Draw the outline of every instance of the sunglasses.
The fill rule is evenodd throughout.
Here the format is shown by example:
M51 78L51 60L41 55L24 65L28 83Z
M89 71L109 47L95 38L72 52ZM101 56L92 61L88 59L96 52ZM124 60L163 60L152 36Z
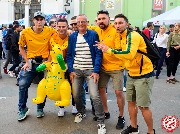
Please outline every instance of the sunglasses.
M75 25L76 27L77 23L72 23L70 24L71 26Z

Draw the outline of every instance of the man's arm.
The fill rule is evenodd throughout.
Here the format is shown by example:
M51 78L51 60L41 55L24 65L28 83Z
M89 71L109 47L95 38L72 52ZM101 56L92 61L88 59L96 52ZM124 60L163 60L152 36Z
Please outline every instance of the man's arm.
M68 47L66 55L66 60L68 68L68 72L70 73L73 72L73 62L74 64L73 58L73 54L72 53L74 48L73 47L73 43L72 36L70 36L68 40Z
M111 55L113 55L118 58L124 60L130 60L134 59L135 56L139 47L139 45L141 41L140 37L141 38L142 38L139 34L135 33L132 35L133 34L127 35L130 37L127 37L128 41L128 44L125 45L127 45L126 50L120 51L122 50L117 50L110 48L104 44L98 43L100 44L96 44L96 46L104 52L109 53Z
M102 60L102 52L103 51L99 50L96 46L94 50L95 50L95 58L94 69L94 73L99 73L101 68ZM96 44L96 41L99 42L99 37L97 33L95 33L94 44Z

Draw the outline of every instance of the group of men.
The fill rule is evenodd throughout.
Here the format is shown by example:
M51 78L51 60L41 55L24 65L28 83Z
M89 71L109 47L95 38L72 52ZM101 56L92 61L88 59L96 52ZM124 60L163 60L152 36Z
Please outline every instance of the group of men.
M109 79L112 78L113 88L115 92L117 100L117 104L119 109L118 121L115 129L123 129L125 125L124 112L125 99L123 93L123 71L125 67L129 72L128 76L126 96L128 103L128 108L131 125L121 132L121 134L129 134L131 133L138 134L139 132L137 121L137 116L138 108L140 109L148 128L148 134L154 134L152 113L149 107L151 100L150 98L152 93L153 79L153 66L149 58L137 52L138 49L146 53L146 45L142 37L137 32L132 32L127 35L128 31L128 18L122 14L115 15L114 25L110 24L109 12L101 10L97 12L97 26L92 27L88 25L88 19L86 15L82 14L77 16L77 17L71 25L74 30L71 34L68 31L68 22L64 19L57 20L57 31L53 28L45 26L45 16L43 12L35 12L33 20L35 26L29 27L22 31L19 42L19 49L21 54L26 62L20 73L19 88L19 107L18 120L20 121L25 119L29 109L26 105L28 96L28 89L34 77L38 75L43 79L43 72L36 72L36 67L45 60L50 61L51 57L49 56L50 46L49 42L50 38L57 37L56 41L61 45L68 42L67 52L66 50L63 55L67 64L71 83L72 85L73 97L76 105L77 111L74 122L80 123L85 116L85 106L83 101L84 91L83 87L84 79L87 83L89 92L95 112L94 120L98 122L98 134L106 134L106 128L103 120L110 118L110 112L108 108L106 89ZM43 103L37 105L37 118L44 117L44 113L43 109L45 105L45 100ZM29 60L35 61L40 55L42 59L39 63L35 62L30 65ZM140 67L142 59L144 63L140 74ZM27 51L23 50L25 45L28 47Z

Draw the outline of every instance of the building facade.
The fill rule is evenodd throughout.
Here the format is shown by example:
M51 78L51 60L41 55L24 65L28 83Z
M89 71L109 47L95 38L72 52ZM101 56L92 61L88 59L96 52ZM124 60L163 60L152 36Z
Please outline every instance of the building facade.
M81 13L83 13L87 15L91 24L93 24L96 16L97 11L102 10L107 10L109 11L111 20L113 21L114 16L119 13L122 13L128 17L129 21L132 25L133 26L137 26L141 28L143 27L143 21L147 20L158 15L176 7L176 6L180 6L180 0L97 0L83 0L85 1L81 2Z
M89 20L90 24L94 24L95 16L96 18L97 11L102 10L107 10L109 11L111 20L113 21L115 15L121 13L125 14L128 18L132 26L137 26L141 28L142 28L142 23L146 20L158 15L173 8L177 6L180 6L180 0L0 0L0 24L7 24L15 20L25 18L25 21L29 21L30 22L25 24L28 25L32 25L31 21L33 17L34 12L42 10L45 14L54 14L67 13L67 18L69 21L71 17L75 15L82 14L86 14Z

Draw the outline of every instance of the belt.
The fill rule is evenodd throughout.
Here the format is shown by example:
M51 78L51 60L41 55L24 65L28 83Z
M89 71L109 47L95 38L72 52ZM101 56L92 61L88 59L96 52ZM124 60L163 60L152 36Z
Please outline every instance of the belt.
M36 64L40 64L45 61L47 61L48 58L44 58L41 62L38 62L34 59L36 58L30 58L32 59L28 59L32 62L30 63Z

